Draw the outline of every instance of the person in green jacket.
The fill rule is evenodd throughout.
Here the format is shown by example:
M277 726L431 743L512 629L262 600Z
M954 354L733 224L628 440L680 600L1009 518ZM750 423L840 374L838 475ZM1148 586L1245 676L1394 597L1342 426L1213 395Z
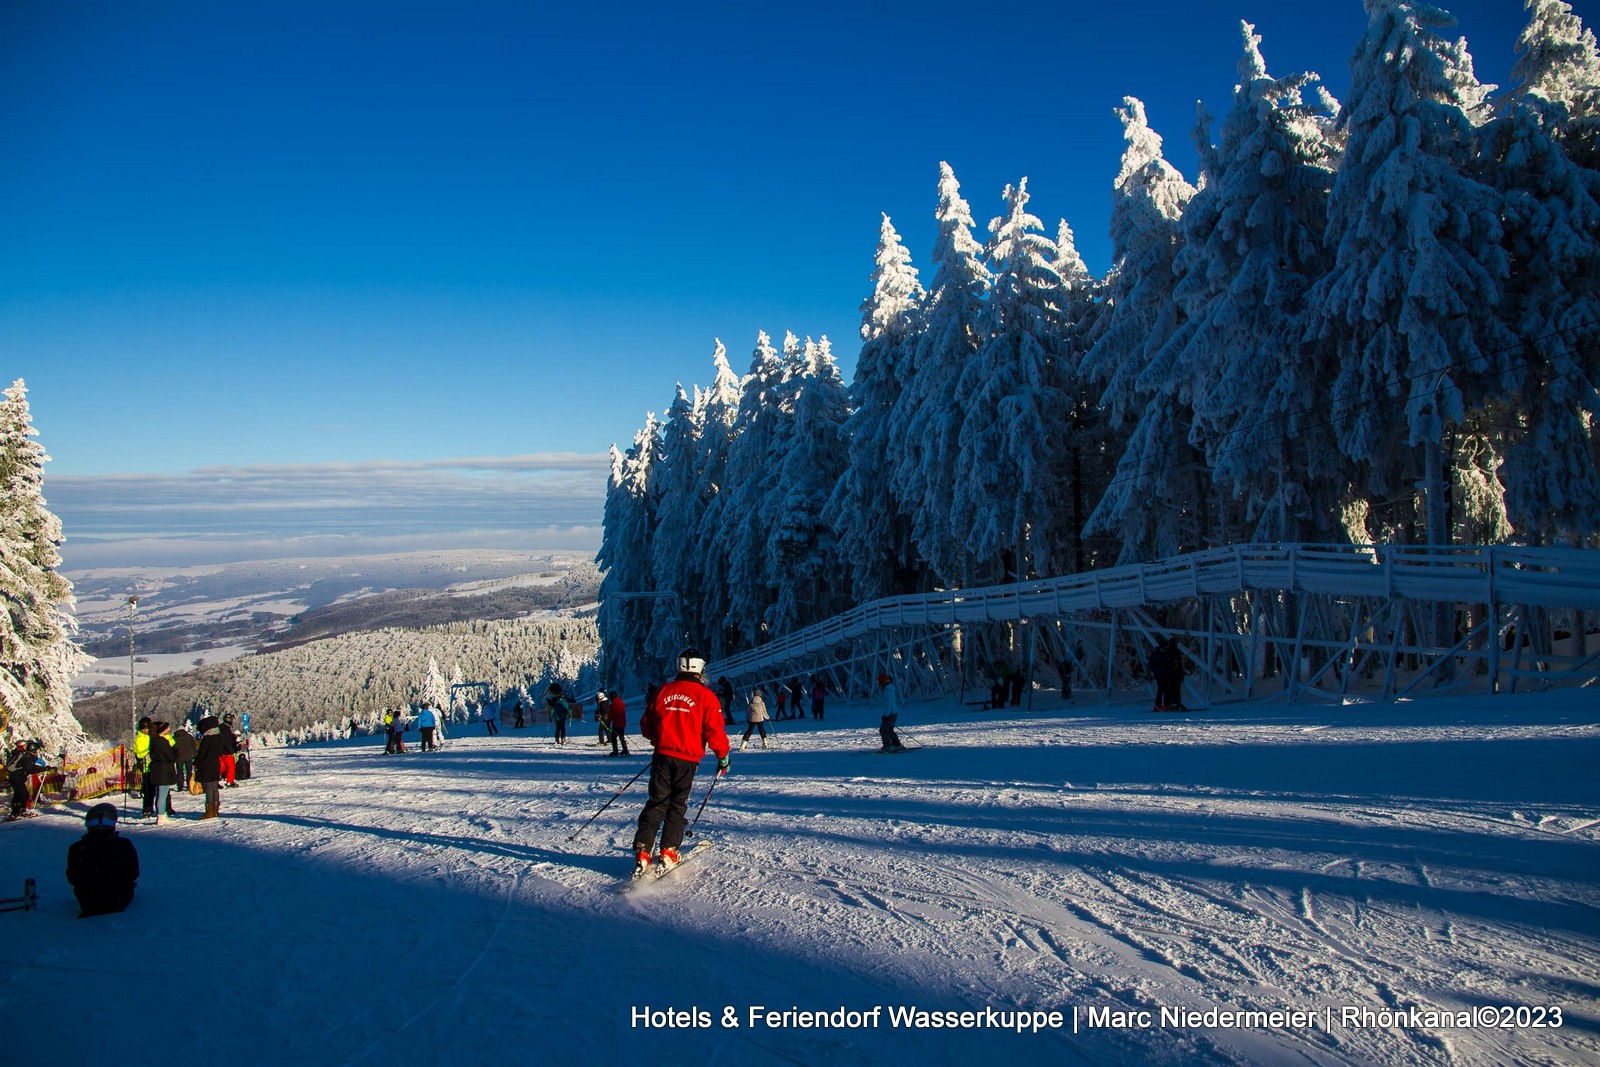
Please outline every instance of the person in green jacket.
M133 744L134 767L140 773L142 782L142 806L141 817L150 818L155 817L155 787L150 775L150 752L151 742L150 731L151 719L143 716L138 723Z

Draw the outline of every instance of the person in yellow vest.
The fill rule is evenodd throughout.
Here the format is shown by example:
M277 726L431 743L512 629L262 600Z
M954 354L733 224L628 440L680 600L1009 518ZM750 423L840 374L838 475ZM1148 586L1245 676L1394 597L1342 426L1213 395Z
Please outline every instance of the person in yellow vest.
M155 816L155 787L150 775L150 753L151 741L150 732L151 719L143 716L138 723L133 744L133 756L135 769L140 773L142 782L142 804L141 817L150 818Z

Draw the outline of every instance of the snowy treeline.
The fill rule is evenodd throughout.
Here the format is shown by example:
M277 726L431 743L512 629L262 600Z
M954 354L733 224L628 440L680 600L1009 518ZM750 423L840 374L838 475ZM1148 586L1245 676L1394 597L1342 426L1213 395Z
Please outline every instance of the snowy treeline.
M44 463L50 459L36 439L24 381L19 378L4 392L0 407L0 593L6 609L0 616L0 739L8 751L15 740L39 740L50 758L64 751L75 752L84 747L83 733L72 714L71 680L89 661L76 644L72 584L58 572L63 535L60 520L48 510L42 491Z
M1465 40L1447 38L1448 15L1410 0L1367 0L1370 24L1353 57L1350 100L1336 102L1313 73L1271 76L1252 26L1244 22L1234 103L1218 125L1201 107L1194 133L1202 167L1193 184L1169 164L1137 98L1117 109L1127 144L1113 185L1112 268L1098 279L1085 267L1064 219L1048 237L1024 178L1005 190L984 242L951 167L941 164L932 265L925 282L886 215L881 225L855 381L843 384L826 340L758 337L748 372L736 378L719 341L711 386L679 390L664 419L651 416L625 452L614 449L599 558L606 673L615 685L658 676L686 639L718 657L883 595L1077 571L1244 540L1589 543L1600 528L1595 419L1600 407L1600 73L1596 41L1563 0L1532 0L1508 90L1477 81Z
M269 739L311 740L344 735L352 719L365 728L376 727L385 708L408 706L426 700L447 711L447 723L467 720L466 700L480 700L478 691L458 691L452 703L450 685L456 682L487 682L492 700L511 702L518 697L534 708L551 680L584 692L597 686L596 662L599 639L592 617L551 620L470 621L420 629L398 628L350 633L261 655L244 656L179 676L172 676L138 686L139 713L180 723L198 703L218 715L250 713L253 732ZM132 710L125 690L80 703L80 718L88 731L109 739L123 738L131 729Z

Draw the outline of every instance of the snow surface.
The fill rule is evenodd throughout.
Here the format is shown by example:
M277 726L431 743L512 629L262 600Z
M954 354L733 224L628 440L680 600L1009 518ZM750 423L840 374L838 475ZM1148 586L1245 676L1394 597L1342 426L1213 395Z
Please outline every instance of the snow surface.
M568 841L645 761L604 758L582 727L559 749L544 728L452 739L441 753L384 757L379 738L256 753L257 778L224 793L224 819L197 823L198 799L183 795L175 824L127 827L145 871L128 912L80 922L61 872L84 805L0 828L0 896L38 878L40 910L1 916L0 1017L90 1063L134 1045L249 1064L458 1063L954 1064L997 1055L1048 1063L1600 1064L1600 691L1489 698L1441 698L1395 706L1223 708L1183 715L1064 705L1041 693L1039 711L975 712L947 702L912 706L901 718L916 752L876 755L875 709L836 703L824 724L781 722L775 749L736 753L698 828L718 846L659 886L618 894L644 780ZM1087 1028L1089 1008L1333 1010L1334 1026ZM1561 1008L1560 1029L1341 1025L1339 1008L1468 1010L1487 1005ZM1041 1033L892 1027L889 1005L935 1010L1061 1010L1065 1025ZM751 1026L754 1006L883 1012L875 1029ZM633 1027L633 1010L706 1011L706 1028ZM713 780L705 762L690 814Z

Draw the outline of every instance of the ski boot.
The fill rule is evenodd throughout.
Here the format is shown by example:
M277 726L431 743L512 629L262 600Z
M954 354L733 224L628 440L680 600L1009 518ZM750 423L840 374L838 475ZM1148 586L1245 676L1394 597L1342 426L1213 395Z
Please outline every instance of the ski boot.
M657 862L658 874L665 874L682 862L677 848L662 848Z

